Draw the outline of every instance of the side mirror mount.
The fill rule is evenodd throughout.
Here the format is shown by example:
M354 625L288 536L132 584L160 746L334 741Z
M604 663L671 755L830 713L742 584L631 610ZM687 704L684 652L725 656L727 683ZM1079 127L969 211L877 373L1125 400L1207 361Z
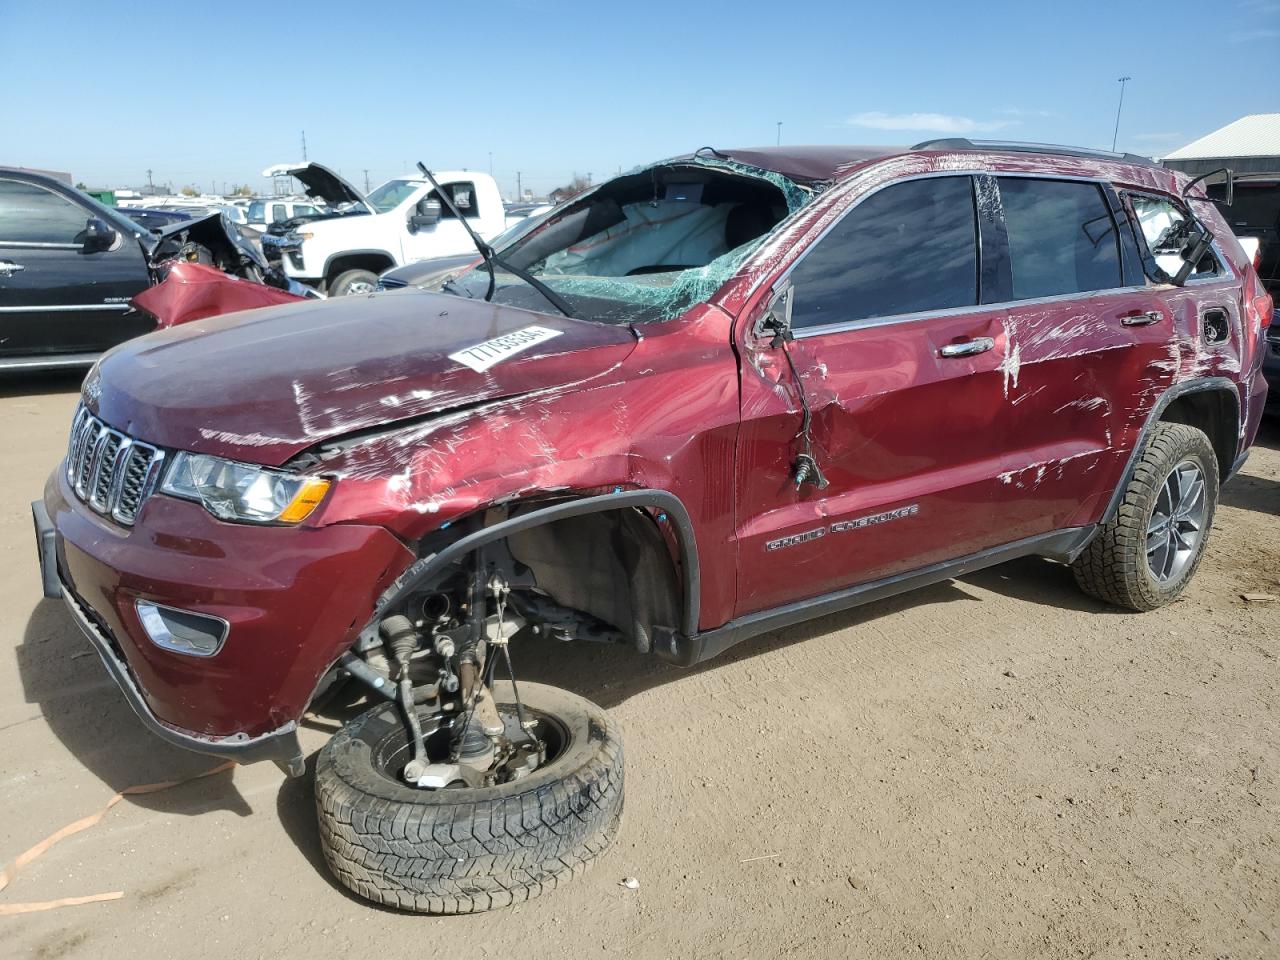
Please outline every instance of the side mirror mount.
M765 312L757 323L755 333L760 338L771 337L770 348L776 349L795 338L791 330L792 316L793 289L788 285L776 293Z
M409 217L409 226L414 232L432 227L440 221L442 208L439 200L428 200L418 205L416 212Z
M89 217L86 222L85 228L73 238L74 242L81 244L83 252L88 253L98 252L110 249L116 241L117 233L103 219L96 217Z

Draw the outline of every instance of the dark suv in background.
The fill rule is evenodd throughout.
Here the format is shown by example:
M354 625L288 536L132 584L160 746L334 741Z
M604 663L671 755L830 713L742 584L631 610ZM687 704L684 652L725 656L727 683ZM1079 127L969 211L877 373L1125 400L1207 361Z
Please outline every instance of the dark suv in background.
M29 170L0 167L0 371L89 366L102 352L115 345L156 328L156 318L129 303L138 294L161 281L169 263L178 260L202 264L245 279L264 282L271 276L263 256L218 212L148 230L120 212L50 176Z
M0 369L88 366L101 351L154 328L154 318L131 307L128 300L152 284L147 254L155 239L151 233L122 214L52 177L25 170L0 167Z

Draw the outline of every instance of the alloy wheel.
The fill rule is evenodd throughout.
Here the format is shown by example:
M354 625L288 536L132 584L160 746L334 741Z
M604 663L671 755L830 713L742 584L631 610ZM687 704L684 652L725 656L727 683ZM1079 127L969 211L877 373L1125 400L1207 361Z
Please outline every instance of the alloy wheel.
M1203 471L1195 461L1187 459L1181 462L1170 472L1163 482L1147 527L1147 560L1151 573L1158 582L1165 583L1178 579L1195 556L1204 533L1204 523L1206 512L1206 489Z

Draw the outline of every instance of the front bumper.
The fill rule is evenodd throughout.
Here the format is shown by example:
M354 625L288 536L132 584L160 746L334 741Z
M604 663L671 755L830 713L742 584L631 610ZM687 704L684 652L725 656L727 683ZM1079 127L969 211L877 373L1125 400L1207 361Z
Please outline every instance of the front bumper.
M155 494L145 503L133 528L121 528L88 510L70 491L60 467L49 480L43 500L32 504L45 594L59 595L146 727L165 740L188 750L247 762L271 758L294 773L301 769L296 726L320 679L351 643L370 615L377 596L412 558L402 544L382 528L343 524L326 527L258 527L218 522L199 505ZM136 615L135 602L139 598L227 620L231 627L224 647L212 657L194 657L162 648L151 642Z

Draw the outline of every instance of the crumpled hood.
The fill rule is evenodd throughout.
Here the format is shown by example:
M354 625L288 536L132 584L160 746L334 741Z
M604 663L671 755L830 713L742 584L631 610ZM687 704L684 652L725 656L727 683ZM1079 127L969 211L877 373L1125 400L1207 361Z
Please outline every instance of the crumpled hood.
M137 438L169 448L206 452L247 462L278 466L313 445L345 435L491 400L567 386L595 377L620 363L636 346L630 328L571 319L412 289L383 295L312 301L215 317L164 330L127 342L106 354L85 384L86 404L107 423Z
M363 194L333 170L314 162L276 164L262 171L262 177L291 176L303 183L308 197L336 206L346 203L357 203L372 212Z

